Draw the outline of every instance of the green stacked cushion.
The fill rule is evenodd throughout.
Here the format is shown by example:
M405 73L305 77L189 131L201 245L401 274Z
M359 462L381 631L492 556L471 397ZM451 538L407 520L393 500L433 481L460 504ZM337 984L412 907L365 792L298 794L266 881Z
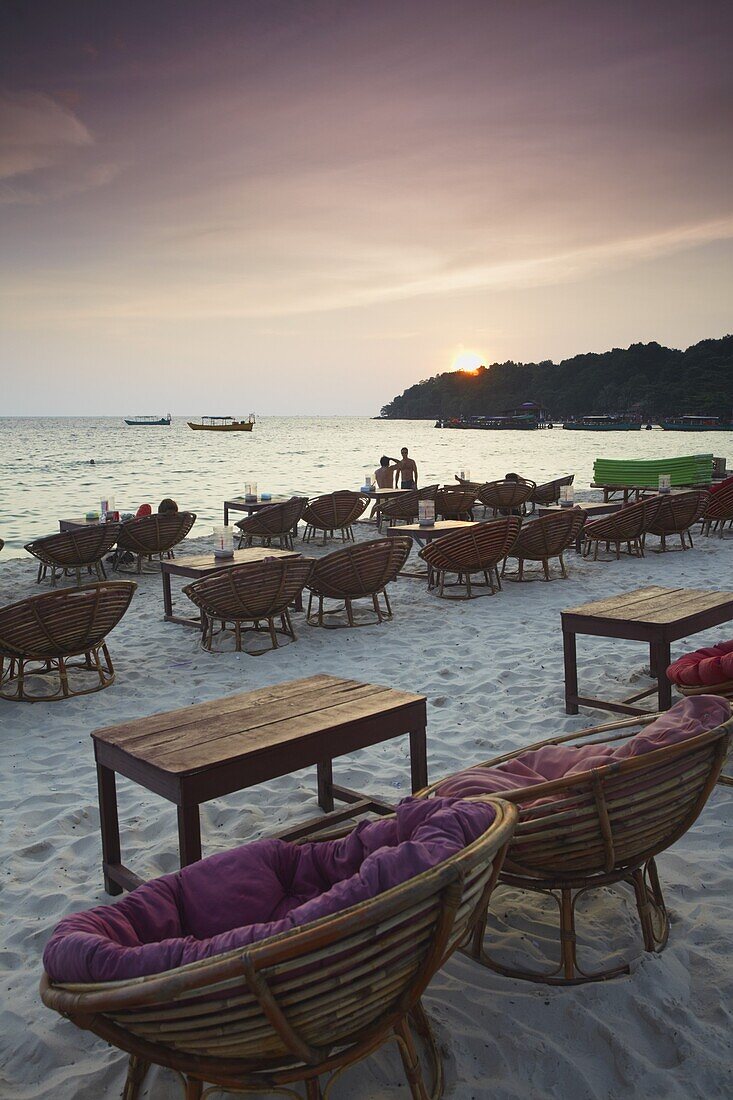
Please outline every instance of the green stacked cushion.
M659 475L670 475L671 486L694 486L711 484L713 469L713 454L704 454L652 460L630 459L596 459L594 465L594 482L599 485L614 486L638 486L654 488L658 487Z

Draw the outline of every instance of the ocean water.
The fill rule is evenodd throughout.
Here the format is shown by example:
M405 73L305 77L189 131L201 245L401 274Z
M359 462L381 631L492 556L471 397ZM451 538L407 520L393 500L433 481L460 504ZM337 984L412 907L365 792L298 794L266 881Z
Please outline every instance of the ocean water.
M473 480L492 480L512 470L539 482L574 472L577 499L589 498L595 457L656 457L701 453L733 457L733 432L683 433L654 431L602 433L564 430L510 431L436 430L430 421L376 421L367 418L267 417L258 421L252 433L203 433L190 431L184 418L176 418L170 427L127 427L122 418L0 418L0 537L6 541L2 557L23 555L24 543L58 530L58 519L77 516L99 506L101 498L112 496L121 511L135 511L140 504L169 496L199 517L193 533L207 534L215 523L221 523L223 500L243 493L245 482L256 481L260 492L315 494L346 488L359 489L367 472L373 472L382 453L398 457L401 446L407 446L418 465L421 484L452 482L456 471L468 469Z

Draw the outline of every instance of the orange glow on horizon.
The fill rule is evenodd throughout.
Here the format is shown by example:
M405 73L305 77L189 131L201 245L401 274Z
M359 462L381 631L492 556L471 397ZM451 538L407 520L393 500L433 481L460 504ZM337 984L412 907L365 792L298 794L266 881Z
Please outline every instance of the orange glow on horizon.
M452 370L461 372L470 375L476 375L485 362L484 358L478 353L471 351L461 350L454 358L452 365Z

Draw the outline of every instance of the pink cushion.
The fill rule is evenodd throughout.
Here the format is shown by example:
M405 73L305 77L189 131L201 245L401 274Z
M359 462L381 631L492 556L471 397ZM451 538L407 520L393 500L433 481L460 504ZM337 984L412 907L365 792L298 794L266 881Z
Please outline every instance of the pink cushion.
M685 687L694 687L711 686L733 680L733 639L710 647L703 648L685 655L669 666L667 676L672 683Z
M633 737L623 741L578 746L568 745L545 746L527 751L516 757L490 768L474 767L450 777L439 785L436 793L443 797L466 798L473 795L507 792L537 785L643 754L690 738L717 727L731 716L730 702L714 695L699 695L682 700Z

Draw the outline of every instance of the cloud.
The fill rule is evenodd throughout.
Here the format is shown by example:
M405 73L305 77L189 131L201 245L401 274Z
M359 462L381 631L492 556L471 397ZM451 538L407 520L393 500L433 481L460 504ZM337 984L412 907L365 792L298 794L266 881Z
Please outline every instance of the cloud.
M73 112L45 94L36 92L0 93L0 203L33 203L105 184L117 174L118 166L100 161L91 132Z

